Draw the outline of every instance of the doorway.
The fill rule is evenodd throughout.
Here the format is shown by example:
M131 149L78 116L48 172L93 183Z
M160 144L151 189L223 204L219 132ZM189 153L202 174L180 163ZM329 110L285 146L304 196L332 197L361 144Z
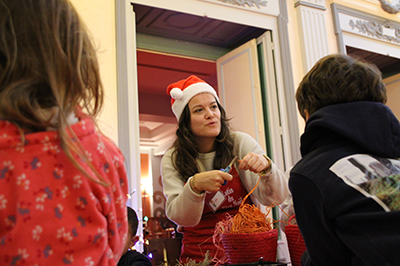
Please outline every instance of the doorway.
M253 136L281 169L285 169L285 158L283 149L285 132L287 128L284 124L286 115L280 113L285 111L285 103L278 99L277 87L281 86L275 65L277 59L272 48L272 33L265 29L202 17L174 11L137 4L132 4L136 19L138 91L139 100L140 142L141 151L151 149L152 156L162 156L173 142L176 126L176 120L170 108L170 98L166 93L166 87L177 80L184 79L192 74L197 75L216 89L227 112L229 117L235 117L232 121L235 129L246 132ZM156 161L153 169L155 173L154 191L162 192L162 187L158 185L160 181L159 166ZM164 215L157 208L158 215ZM278 132L274 138L274 128ZM268 141L273 143L267 143L266 136L270 137ZM264 93L261 100L261 89ZM283 111L278 108L282 105ZM181 49L176 48L181 45Z
M138 113L141 106L138 85L141 81L136 76L139 72L139 60L140 52L156 51L159 55L169 55L174 54L181 58L188 59L199 58L204 61L214 61L231 50L223 47L215 47L207 44L167 38L148 34L142 35L136 31L135 25L139 19L132 11L134 4L131 2L140 3L145 1L128 1L117 1L117 28L121 30L117 32L118 48L118 74L119 124L119 135L120 145L128 161L127 169L130 174L131 186L140 187L140 175L138 155L140 151L140 140L141 136L139 130L142 114ZM198 21L193 17L208 18L202 14L200 6L209 8L218 13L218 20L236 24L242 27L254 27L261 31L257 35L269 30L275 42L273 49L273 59L268 62L275 67L275 74L274 79L280 86L276 91L285 96L280 99L286 103L280 105L280 108L287 108L292 110L289 135L294 136L290 139L296 139L291 146L295 152L286 153L288 159L296 158L298 151L295 144L298 138L298 133L297 113L293 99L292 86L288 85L291 79L291 64L285 56L285 76L282 75L282 54L287 54L287 49L281 52L279 43L278 24L277 11L274 16L262 15L245 10L233 9L228 11L226 7L217 8L217 6L205 1L165 1L151 0L152 5L163 7L160 9L185 11L179 15L174 13L164 17L164 21L169 23L169 26L173 25L181 27L182 23L176 23L178 16L191 14L188 22L200 32ZM136 198L132 199L132 206L138 208L142 205L140 193L137 193ZM171 82L166 82L162 89L162 95L167 97L165 93L166 86ZM212 31L211 35L215 38L207 38L215 41L219 35ZM215 19L205 21L214 26ZM144 42L151 43L148 47L141 47ZM161 26L153 20L151 25ZM186 73L182 78L186 78L190 73ZM175 8L163 8L170 5ZM159 48L149 49L155 45ZM153 97L161 97L160 93ZM165 52L166 47L171 50ZM228 33L228 37L234 35ZM179 80L176 77L173 81ZM201 51L202 55L197 54ZM251 26L242 26L247 24ZM289 80L284 82L281 80Z
M136 21L132 6L136 3L168 10L175 10L182 13L207 18L212 18L222 21L258 28L264 31L270 30L274 45L273 49L274 53L273 63L276 68L276 78L280 86L277 90L281 96L280 98L284 104L280 104L281 108L286 108L289 140L291 145L286 157L293 161L297 161L300 157L298 146L299 127L297 111L293 93L294 87L289 48L289 37L287 23L287 12L286 1L272 2L263 8L251 7L240 7L212 0L203 1L193 0L178 0L174 1L154 0L122 0L116 2L117 51L118 111L118 138L120 147L125 156L127 163L126 167L130 178L130 187L140 187L140 146L138 93L137 62L137 43L140 47L140 40L136 33ZM227 52L221 53L221 49L208 49L213 46L203 44L187 45L188 41L179 41L173 40L174 44L169 47L176 50L178 54L189 46L194 47L189 56L200 58L194 54L200 51L205 54L213 56L213 61ZM141 204L141 198L138 192L131 200L132 207L138 208ZM169 40L164 40L162 48ZM171 17L176 19L176 15Z
M165 218L165 199L162 194L161 174L159 170L162 155L171 145L174 139L176 126L176 119L171 111L170 98L165 92L168 85L179 80L184 79L193 74L204 80L218 91L217 64L217 58L223 55L254 38L262 34L267 30L187 14L143 5L133 4L133 9L136 15L137 59L140 135L140 147L141 153L148 153L153 164L148 164L152 167L153 179L153 189L154 195L159 195L157 203L153 200L151 216L145 226L146 237L149 241L148 250L152 251L157 246L162 245L160 238L165 238L171 228L162 228L162 226L154 226L155 223L162 225ZM142 193L142 206L154 196ZM149 191L149 189L142 189L142 191ZM166 247L167 255L169 250ZM182 46L178 50L177 46Z

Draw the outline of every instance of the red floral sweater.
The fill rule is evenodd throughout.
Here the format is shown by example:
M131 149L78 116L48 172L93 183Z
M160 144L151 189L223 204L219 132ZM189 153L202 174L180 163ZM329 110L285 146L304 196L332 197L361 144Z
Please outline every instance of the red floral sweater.
M73 125L72 128L85 150L90 161L103 178L110 186L106 187L88 179L69 160L60 146L60 140L56 131L38 132L25 135L25 145L21 146L21 136L16 126L7 121L0 121L0 265L77 265L81 266L108 265L116 265L121 255L127 234L126 207L128 184L123 155L111 141L96 131L94 124L89 117L81 117L79 122ZM79 162L88 172L93 173L84 162Z

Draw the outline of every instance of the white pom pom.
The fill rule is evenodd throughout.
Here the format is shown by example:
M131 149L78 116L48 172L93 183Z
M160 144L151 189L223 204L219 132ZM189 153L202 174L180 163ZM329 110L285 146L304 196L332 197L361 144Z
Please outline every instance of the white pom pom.
M173 88L170 92L171 97L176 100L180 100L183 96L183 93L181 89L177 88Z

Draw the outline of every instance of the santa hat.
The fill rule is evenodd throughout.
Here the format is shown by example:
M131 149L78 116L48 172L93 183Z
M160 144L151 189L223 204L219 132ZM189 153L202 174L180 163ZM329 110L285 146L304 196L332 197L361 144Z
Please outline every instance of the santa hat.
M179 122L179 120L181 115L185 107L191 99L198 94L203 93L209 93L213 95L219 103L219 99L214 88L196 76L192 75L186 79L178 81L174 83L169 85L167 89L167 94L171 96L171 104L172 110L176 117Z

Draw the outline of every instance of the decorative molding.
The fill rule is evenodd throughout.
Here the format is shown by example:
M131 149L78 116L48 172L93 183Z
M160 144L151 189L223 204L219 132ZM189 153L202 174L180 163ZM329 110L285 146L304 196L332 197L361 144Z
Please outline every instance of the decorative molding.
M372 37L375 38L382 39L387 41L394 42L400 44L400 28L399 28L392 26L389 20L387 20L383 23L380 23L376 21L369 21L359 20L353 21L355 20L350 20L349 23L350 27L354 30L354 29L358 29L359 33L367 34L367 35ZM394 36L392 36L385 34L385 29L393 30Z
M396 21L377 16L347 7L336 4L332 4L332 14L334 19L335 33L337 37L338 48L340 53L346 53L346 46L351 46L360 49L397 58L400 58L400 42L399 38L400 32L400 24Z
M305 72L311 69L314 64L321 58L329 53L328 37L326 28L325 17L325 11L318 8L311 8L308 6L301 5L296 8L298 16L298 22L300 30L300 38L303 55L303 64Z
M277 17L280 13L280 4L282 0L198 0L196 1L208 2L228 7L242 10L247 11L270 15Z
M287 1L279 1L280 8L280 13L277 19L278 23L278 29L277 33L279 37L280 47L280 51L281 65L280 67L285 74L283 76L282 74L284 95L285 95L286 107L288 118L288 133L290 140L290 152L287 157L288 159L286 167L293 164L301 159L300 149L298 149L300 143L298 135L299 129L297 105L292 103L296 102L294 93L295 89L292 61L290 51L290 39L288 26L289 20ZM279 217L278 213L275 217Z
M251 8L252 7L256 7L260 9L262 8L260 7L266 7L267 5L267 1L261 0L216 0L225 3L230 3L228 4L236 5L240 6L245 7L245 5L247 5Z
M396 14L400 12L400 0L388 0L390 1L383 0L379 0L380 4L381 4L381 8L386 12L390 14Z
M300 5L309 7L314 8L325 10L326 10L325 5L325 0L295 0L295 7L302 6Z
M158 207L154 209L153 213L153 217L166 217L165 209L161 207Z
M166 198L163 192L164 191L158 190L153 192L153 199L154 203L160 204L164 204L166 202ZM158 179L161 180L161 178Z

